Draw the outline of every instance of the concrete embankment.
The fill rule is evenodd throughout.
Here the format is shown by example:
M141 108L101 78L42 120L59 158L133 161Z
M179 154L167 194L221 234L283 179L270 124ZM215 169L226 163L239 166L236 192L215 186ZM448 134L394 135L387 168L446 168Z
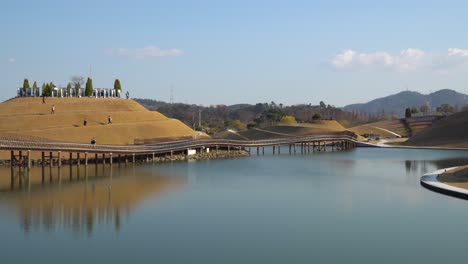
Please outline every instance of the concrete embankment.
M442 169L431 173L426 174L420 179L421 185L427 188L436 192L451 196L468 200L468 166L463 166L459 167L454 167Z

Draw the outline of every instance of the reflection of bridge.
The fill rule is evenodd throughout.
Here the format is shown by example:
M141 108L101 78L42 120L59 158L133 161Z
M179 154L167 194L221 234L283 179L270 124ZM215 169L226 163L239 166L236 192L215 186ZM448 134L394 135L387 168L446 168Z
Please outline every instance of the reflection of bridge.
M42 163L43 167L48 160L51 166L54 161L60 166L62 157L62 152L70 153L70 162L72 159L72 153L76 154L78 164L83 161L83 157L80 159L80 153L84 154L84 165L88 165L88 154L94 154L96 163L98 159L98 154L102 155L102 163L106 162L106 158L110 164L114 160L120 163L122 155L128 161L128 156L132 156L132 160L134 163L136 158L142 158L148 160L151 155L154 160L155 155L164 155L178 153L185 153L189 154L190 150L198 150L201 152L206 149L221 149L229 151L232 149L244 149L250 152L252 148L256 148L258 155L261 147L263 154L265 147L273 147L273 154L281 154L281 146L287 146L289 149L289 154L296 153L296 147L299 146L301 153L320 151L326 151L326 146L330 146L332 151L340 151L349 150L355 147L357 142L352 135L343 134L339 135L328 135L296 137L262 140L229 140L221 139L187 140L173 141L142 145L98 145L74 143L52 142L32 142L5 140L0 140L0 150L7 150L11 151L11 166L18 165L20 166L25 165L29 168L31 165L30 152L35 151L42 152Z

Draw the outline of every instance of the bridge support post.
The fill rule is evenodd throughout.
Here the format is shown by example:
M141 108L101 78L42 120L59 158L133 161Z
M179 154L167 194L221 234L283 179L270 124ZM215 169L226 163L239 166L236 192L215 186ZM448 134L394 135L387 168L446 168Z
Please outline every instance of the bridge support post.
M95 163L97 166L98 162L98 155L99 154L95 153Z
M228 152L230 152L230 145L228 145Z
M289 144L289 155L291 155L291 144Z
M170 155L171 162L173 159L173 150L171 150Z
M154 163L155 159L155 154L153 151L152 156L152 163Z
M282 146L278 145L278 154L282 154L281 153L280 147Z
M257 147L257 156L259 156L259 147Z
M88 152L85 152L84 156L85 154L85 166L88 166L88 157L87 156Z
M58 166L60 169L61 165L61 151L58 151Z
M42 150L41 156L41 160L42 168L44 168L45 164L45 154Z
M102 164L105 164L106 163L105 159L106 159L105 153L102 153Z
M30 150L27 150L27 168L29 172L31 165Z
M296 154L296 143L294 143L293 146L294 150L294 154Z
M111 166L113 162L112 159L112 153L109 153L109 163Z
M77 166L80 166L81 162L80 161L80 154L78 151L77 156Z
M135 165L135 153L132 154L133 158L133 162Z
M277 147L273 146L273 155L275 155L275 148Z
M72 159L72 152L70 152L69 155L69 166L72 166L72 162L73 164Z

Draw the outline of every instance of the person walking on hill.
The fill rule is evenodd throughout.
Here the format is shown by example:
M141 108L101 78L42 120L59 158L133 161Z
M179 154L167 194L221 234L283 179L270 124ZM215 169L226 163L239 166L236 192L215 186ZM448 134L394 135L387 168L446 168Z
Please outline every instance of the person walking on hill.
M42 103L45 104L45 95L42 95Z
M110 115L108 117L108 124L112 124L112 119Z
M90 142L93 146L94 147L96 143L95 137L92 137L91 142Z
M55 107L56 106L52 105L51 110L51 114L55 114Z
M86 126L87 124L87 119L85 118L83 122L83 126Z

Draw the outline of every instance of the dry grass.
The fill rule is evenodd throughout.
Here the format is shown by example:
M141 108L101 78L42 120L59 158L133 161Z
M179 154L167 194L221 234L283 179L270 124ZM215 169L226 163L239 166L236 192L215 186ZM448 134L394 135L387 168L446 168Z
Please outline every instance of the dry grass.
M0 137L15 138L22 140L27 139L35 139L70 142L88 143L92 137L96 138L97 142L103 144L133 144L135 139L156 138L175 138L195 136L196 132L178 120L170 119L157 112L148 111L144 107L132 100L112 98L47 98L44 105L41 98L16 98L0 104ZM107 118L110 114L113 120L113 124L107 125ZM56 107L55 114L50 113L52 104ZM87 126L83 127L83 121L86 117L88 122Z
M256 129L252 129L238 133L238 135L234 135L231 133L219 133L216 137L220 138L252 140L268 139L289 137L296 136L319 135L329 134L327 135L335 134L346 133L346 130L341 124L334 120L322 120L320 121L316 121L313 123L305 123L290 125L279 125Z
M391 137L395 137L395 135L385 130L375 126L369 125L363 125L355 127L354 127L347 129L354 132L359 135L366 135L364 134L376 135L383 138Z

